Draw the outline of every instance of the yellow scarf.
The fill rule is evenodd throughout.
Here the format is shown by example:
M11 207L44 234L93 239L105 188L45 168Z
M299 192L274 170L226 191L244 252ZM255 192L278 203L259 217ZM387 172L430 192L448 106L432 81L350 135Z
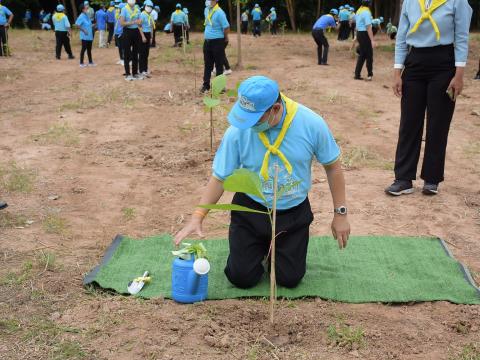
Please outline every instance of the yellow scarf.
M127 12L129 13L130 17L130 21L132 21L134 17L138 14L138 9L135 5L133 12L132 10L128 4L125 7Z
M441 40L440 39L440 31L436 22L433 18L432 13L438 8L447 2L447 0L433 0L428 10L426 10L425 5L425 0L418 0L419 5L422 12L421 16L415 24L410 31L410 33L416 32L421 24L426 20L430 21L435 32L437 41Z
M175 14L180 14L181 12L182 11L177 9L175 12Z
M116 7L112 7L112 6L108 8L109 13L110 12L116 9L114 8Z
M364 6L362 6L357 10L356 15L360 15L362 13L366 11L371 12L369 8L370 7Z
M207 21L209 22L211 26L213 25L212 20L211 21L213 15L216 11L220 9L219 4L218 6L218 2L213 9L209 11L206 19L204 23L205 27L207 25Z
M268 171L269 167L269 158L271 154L278 156L285 166L286 170L290 175L292 172L292 167L290 163L280 149L279 149L292 122L295 116L298 109L298 103L290 99L283 94L280 95L285 103L286 109L286 116L279 134L273 145L271 145L267 136L262 132L258 134L261 141L268 151L265 153L261 169L260 174L266 182L267 178L268 180L269 175Z
M153 20L153 19L149 13L145 11L142 12L147 16L148 20L149 23L153 30L154 29L156 28L155 23Z
M120 16L121 10L122 9L116 9L115 18L118 20Z
M63 13L55 13L53 16L53 20L55 21L59 21L58 22L62 20L66 15Z

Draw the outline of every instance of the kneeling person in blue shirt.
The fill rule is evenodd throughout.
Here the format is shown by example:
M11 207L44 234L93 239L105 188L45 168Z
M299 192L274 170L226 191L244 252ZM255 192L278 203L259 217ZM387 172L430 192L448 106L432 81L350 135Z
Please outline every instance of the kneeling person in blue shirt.
M309 239L309 228L313 218L308 196L311 185L311 165L314 158L323 165L326 171L333 199L333 214L332 231L341 249L347 245L350 229L347 213L344 179L339 159L340 151L327 125L321 117L306 107L290 99L280 92L277 82L263 76L254 76L244 81L239 88L237 101L228 116L228 120L231 125L227 130L213 162L213 173L200 201L201 204L215 204L223 194L223 181L237 169L244 168L259 174L262 182L262 190L269 208L272 208L274 168L279 168L278 187L295 184L277 201L276 274L278 284L287 287L296 287L306 273L306 258ZM262 214L232 211L229 238L230 251L225 269L225 273L230 282L239 288L248 288L256 285L261 279L265 271L262 262L268 256L271 237L271 227L268 215ZM209 210L199 209L194 212L190 221L174 238L177 245L192 232L202 236L202 223ZM231 203L265 211L263 201L258 197L236 192Z

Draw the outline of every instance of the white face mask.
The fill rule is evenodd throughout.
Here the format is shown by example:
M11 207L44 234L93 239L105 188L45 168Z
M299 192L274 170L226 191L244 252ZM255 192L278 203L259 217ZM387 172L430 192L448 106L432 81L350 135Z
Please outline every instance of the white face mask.
M130 6L136 5L135 4L136 0L129 0L127 1Z
M205 6L207 7L211 7L211 2L212 1L208 0L206 1L205 2Z
M145 9L147 13L151 13L152 11L152 7L148 6L146 6Z

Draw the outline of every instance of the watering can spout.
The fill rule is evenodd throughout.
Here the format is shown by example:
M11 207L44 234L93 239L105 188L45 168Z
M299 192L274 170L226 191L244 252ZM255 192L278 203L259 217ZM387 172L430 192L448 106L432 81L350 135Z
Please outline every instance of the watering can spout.
M190 294L192 295L197 293L201 277L207 274L210 270L210 265L208 261L204 258L198 258L193 264L193 270L190 271L188 277L188 289Z

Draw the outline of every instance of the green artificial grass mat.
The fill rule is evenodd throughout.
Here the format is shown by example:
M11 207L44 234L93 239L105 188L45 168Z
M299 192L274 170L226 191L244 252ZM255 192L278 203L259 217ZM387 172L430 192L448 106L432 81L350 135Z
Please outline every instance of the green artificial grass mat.
M278 287L277 296L288 298L316 297L350 303L381 302L385 303L444 300L459 304L480 304L480 290L475 284L467 268L453 258L445 243L441 239L426 237L359 236L352 236L346 249L339 251L337 243L330 237L311 237L309 244L306 275L298 286L292 289ZM84 285L95 283L105 289L110 289L126 295L128 282L149 270L153 281L146 285L139 295L144 298L164 297L171 298L171 269L174 258L170 252L174 249L170 235L160 235L138 240L120 236L116 237L106 252L103 261L84 278ZM266 274L258 285L250 289L240 289L233 286L227 279L223 272L229 250L227 240L201 240L207 249L211 268L209 275L208 299L223 299L249 297L269 297L269 279Z

